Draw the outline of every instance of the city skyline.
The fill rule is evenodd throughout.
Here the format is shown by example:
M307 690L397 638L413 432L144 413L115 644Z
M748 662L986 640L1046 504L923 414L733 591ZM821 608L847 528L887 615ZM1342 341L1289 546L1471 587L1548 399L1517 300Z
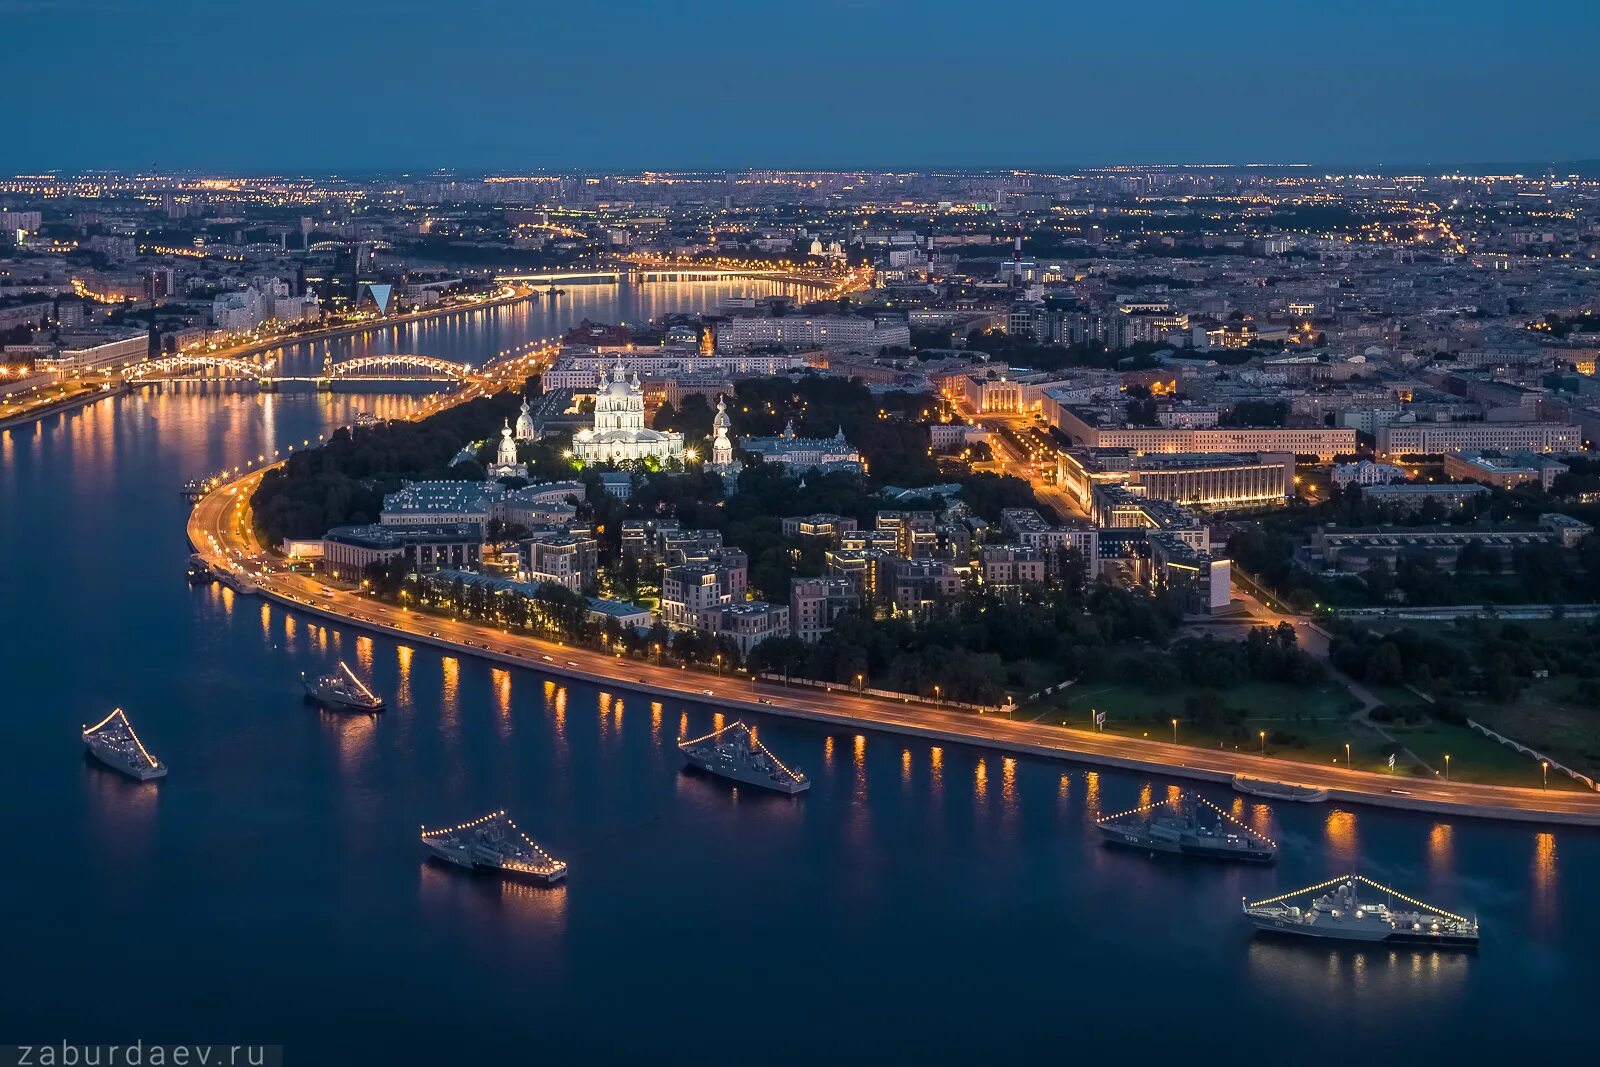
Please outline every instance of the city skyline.
M1481 2L1420 9L1365 3L1345 6L1336 17L1289 19L1275 6L1243 2L1198 20L1184 4L1147 4L1136 28L1115 11L1082 5L1022 4L991 25L952 0L920 4L913 19L902 4L827 0L799 8L755 11L719 0L669 12L632 0L579 9L508 10L476 0L456 4L442 33L436 8L407 0L381 8L328 9L293 0L270 8L222 9L180 1L158 22L130 3L68 4L36 0L9 5L7 24L16 40L45 44L72 12L74 67L66 74L55 49L23 48L8 63L11 75L50 91L17 115L0 170L153 167L255 172L645 168L1087 167L1114 164L1306 163L1315 166L1468 166L1594 159L1600 139L1600 113L1585 82L1600 18L1588 5L1564 2L1519 12ZM1536 63L1512 43L1553 41L1550 27L1568 28ZM144 86L137 108L122 105L129 86Z

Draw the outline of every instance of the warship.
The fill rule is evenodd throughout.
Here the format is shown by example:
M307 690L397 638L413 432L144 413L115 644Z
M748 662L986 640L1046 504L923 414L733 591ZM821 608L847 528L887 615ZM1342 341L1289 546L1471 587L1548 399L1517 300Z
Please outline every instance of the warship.
M1242 904L1242 910L1259 931L1284 935L1368 943L1428 945L1469 950L1479 943L1479 922L1406 896L1361 875L1347 874L1316 885L1261 901ZM1358 885L1386 896L1384 901L1359 899ZM1296 898L1309 898L1306 907L1293 903Z
M346 711L370 713L382 712L385 708L384 701L361 682L345 663L340 661L338 671L315 678L309 678L303 673L301 679L306 691L306 699L330 711Z
M82 735L87 751L105 765L142 782L165 777L167 773L167 766L151 755L143 746L122 709L118 708L93 727L84 726Z
M1255 863L1272 863L1276 856L1276 844L1205 799L1185 794L1175 802L1160 802L1096 820L1106 845L1195 857Z
M435 858L466 869L494 871L508 877L549 886L566 878L567 863L555 859L523 833L502 809L451 828L421 831L421 841Z
M807 776L782 764L756 737L754 731L740 720L722 729L692 740L679 740L678 747L689 766L738 782L792 795L807 791L811 784Z

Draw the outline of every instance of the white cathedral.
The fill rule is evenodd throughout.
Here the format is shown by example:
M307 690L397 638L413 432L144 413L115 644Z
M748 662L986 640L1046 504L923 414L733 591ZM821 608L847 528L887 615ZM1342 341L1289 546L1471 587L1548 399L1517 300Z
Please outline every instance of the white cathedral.
M527 478L528 474L527 466L518 462L517 446L513 438L513 431L508 421L503 424L500 442L497 451L496 461L489 466L487 472L490 480L507 477Z
M596 392L593 429L579 430L574 436L572 450L575 456L584 462L617 463L653 459L660 462L684 457L684 437L677 431L657 431L646 427L643 389L636 371L631 380L627 379L620 358L608 376L603 374Z

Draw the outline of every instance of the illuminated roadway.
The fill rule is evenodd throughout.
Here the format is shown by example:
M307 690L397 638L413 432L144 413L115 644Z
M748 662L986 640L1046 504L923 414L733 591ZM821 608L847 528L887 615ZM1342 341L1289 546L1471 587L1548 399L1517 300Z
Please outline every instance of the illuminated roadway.
M827 690L758 681L739 673L725 676L653 663L508 632L487 625L410 610L327 585L313 576L280 570L282 558L265 550L254 533L248 501L268 466L214 487L196 503L188 523L188 539L208 565L239 592L263 595L300 611L419 644L604 685L742 710L800 718L851 730L871 729L1034 756L1071 760L1225 783L1237 774L1285 781L1328 790L1329 799L1416 810L1537 822L1600 825L1600 794L1567 789L1547 790L1395 777L1343 767L1299 763L1246 753L1204 749L961 711L910 700L898 702L837 687ZM554 354L553 344L492 367L499 373L437 403L443 406L504 387Z

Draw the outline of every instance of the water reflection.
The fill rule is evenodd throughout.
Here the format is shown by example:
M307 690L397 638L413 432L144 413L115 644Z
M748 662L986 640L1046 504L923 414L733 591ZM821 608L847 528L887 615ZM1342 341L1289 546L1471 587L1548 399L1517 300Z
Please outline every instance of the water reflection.
M509 736L511 723L512 693L512 682L510 670L496 667L491 669L491 678L500 725L500 735L504 737Z
M1453 867L1453 827L1446 823L1436 823L1430 831L1427 851L1430 871L1435 878L1450 874Z
M335 733L341 765L347 769L356 764L372 745L378 728L379 717L374 715L322 710L320 714L323 724Z
M1364 1004L1387 1003L1398 1010L1408 1006L1417 1010L1446 1010L1450 998L1461 995L1474 962L1472 953L1441 951L1425 947L1399 948L1335 946L1260 935L1250 941L1247 956L1248 969L1261 990L1289 996L1319 1016L1355 1009Z
M423 907L442 916L465 917L487 923L478 929L485 946L499 944L508 947L514 943L517 935L558 935L564 932L567 913L567 888L564 882L550 887L532 885L486 873L470 872L430 859L419 863L419 899Z
M414 649L408 645L402 644L397 646L398 677L397 682L397 703L404 705L409 705L411 701L411 684L412 664Z
M456 733L459 726L460 694L460 661L456 657L447 655L442 658L441 707L441 724L452 736Z
M1359 860L1355 814L1341 809L1333 809L1328 812L1325 823L1325 834L1327 841L1329 858L1338 870L1355 870Z
M1555 836L1547 831L1535 834L1532 873L1532 912L1537 925L1542 930L1548 930L1553 927L1557 916L1556 895L1557 853Z
M138 782L102 765L86 753L83 757L88 808L95 828L99 851L114 862L119 873L133 869L143 870L153 841L161 790L159 781Z

